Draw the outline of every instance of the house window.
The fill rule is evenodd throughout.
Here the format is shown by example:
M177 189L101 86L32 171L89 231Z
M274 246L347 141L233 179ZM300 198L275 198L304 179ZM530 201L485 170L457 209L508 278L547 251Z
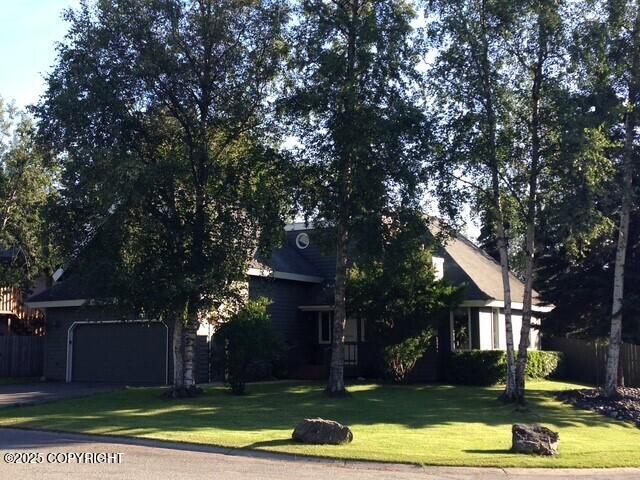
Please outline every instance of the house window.
M347 318L343 334L344 334L344 341L350 343L355 343L358 341L357 320L352 318Z
M471 349L471 321L470 308L458 309L451 312L450 316L451 338L451 347L453 351L458 350L466 350Z
M499 323L500 310L497 308L493 308L492 311L492 349L500 349L500 321Z
M432 257L432 264L434 269L435 277L436 280L439 280L443 279L444 275L444 258L440 257Z
M321 344L327 344L331 343L331 337L333 318L333 312L329 311L322 311L318 313L318 342Z

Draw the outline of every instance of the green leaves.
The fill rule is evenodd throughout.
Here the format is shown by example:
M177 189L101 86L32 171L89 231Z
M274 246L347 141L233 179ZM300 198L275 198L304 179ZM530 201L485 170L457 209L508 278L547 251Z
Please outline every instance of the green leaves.
M54 271L58 261L53 239L51 238L46 216L48 209L57 196L55 185L57 174L56 168L46 161L46 157L36 143L34 126L31 119L25 113L18 116L0 99L0 250L3 254L3 258L0 262L0 286L18 286L28 293L40 275L49 275Z
M120 298L123 308L171 318L187 304L193 312L206 312L234 293L234 284L245 279L247 265L257 249L268 249L280 241L284 219L291 212L287 193L289 168L287 157L277 152L278 130L267 130L276 78L285 52L281 30L288 16L284 3L276 0L227 0L214 2L125 0L118 2L91 2L68 14L71 30L59 48L58 62L48 81L48 89L37 109L41 139L53 150L62 169L62 198L58 206L58 227L68 261L83 275L96 270L96 261L105 264L97 280L110 297Z
M436 279L432 259L435 243L422 220L404 218L404 222L388 220L383 236L384 240L381 250L355 264L350 273L347 285L348 291L348 314L354 318L364 318L367 322L367 331L373 332L370 338L382 348L385 364L392 377L399 381L405 379L419 358L424 352L440 320L448 316L448 311L457 305L463 288L450 285L445 281ZM419 229L421 223L424 230Z
M268 311L269 301L264 298L248 301L229 321L221 324L215 335L215 341L223 351L222 358L227 380L234 394L245 394L245 384L248 379L250 364L258 362L272 363L283 351L283 346L281 340L274 331Z

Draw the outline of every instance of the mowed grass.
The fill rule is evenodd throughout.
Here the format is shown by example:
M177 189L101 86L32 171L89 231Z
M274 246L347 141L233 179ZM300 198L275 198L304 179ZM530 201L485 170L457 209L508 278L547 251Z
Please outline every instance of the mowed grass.
M201 397L179 401L164 399L161 389L132 389L29 407L0 409L0 426L37 428L100 434L138 437L326 457L421 464L512 467L609 467L640 466L640 429L630 424L614 421L593 413L576 409L552 399L555 391L577 387L563 382L533 382L528 385L530 405L528 411L519 411L498 401L499 387L488 388L427 385L414 386L352 385L350 398L332 399L324 396L322 384L297 382L250 385L250 395L238 397L230 395L225 388L207 388ZM555 458L511 454L511 425L516 422L539 422L561 433L560 455ZM337 420L350 426L354 434L353 443L341 446L313 446L297 444L291 440L291 432L296 422L307 417L320 417Z

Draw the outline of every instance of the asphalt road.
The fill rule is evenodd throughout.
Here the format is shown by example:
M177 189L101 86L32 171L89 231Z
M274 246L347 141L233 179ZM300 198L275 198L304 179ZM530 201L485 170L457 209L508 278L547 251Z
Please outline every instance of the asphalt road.
M0 408L21 405L28 405L49 402L67 398L80 397L110 391L125 387L122 385L94 384L51 382L42 382L38 383L0 385Z
M0 479L23 480L41 479L52 480L154 479L189 480L203 479L242 480L273 480L277 479L308 480L330 479L335 480L390 480L478 480L599 479L623 480L640 478L640 469L576 470L546 470L419 467L370 463L317 460L255 452L209 448L132 439L110 438L47 432L9 429L0 429ZM93 457L94 462L101 458L99 454L111 454L111 463L86 463ZM8 463L16 458L37 463Z

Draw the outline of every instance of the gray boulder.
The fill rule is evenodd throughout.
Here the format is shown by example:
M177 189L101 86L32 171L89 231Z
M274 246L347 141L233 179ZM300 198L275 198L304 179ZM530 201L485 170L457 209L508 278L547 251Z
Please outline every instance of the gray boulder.
M559 442L559 433L553 431L537 424L514 424L512 427L512 448L514 452L519 453L536 454L550 456L558 454Z
M293 431L292 438L297 441L310 444L332 444L337 445L351 442L353 439L353 434L349 428L335 421L317 418L313 419L305 419L298 424Z

